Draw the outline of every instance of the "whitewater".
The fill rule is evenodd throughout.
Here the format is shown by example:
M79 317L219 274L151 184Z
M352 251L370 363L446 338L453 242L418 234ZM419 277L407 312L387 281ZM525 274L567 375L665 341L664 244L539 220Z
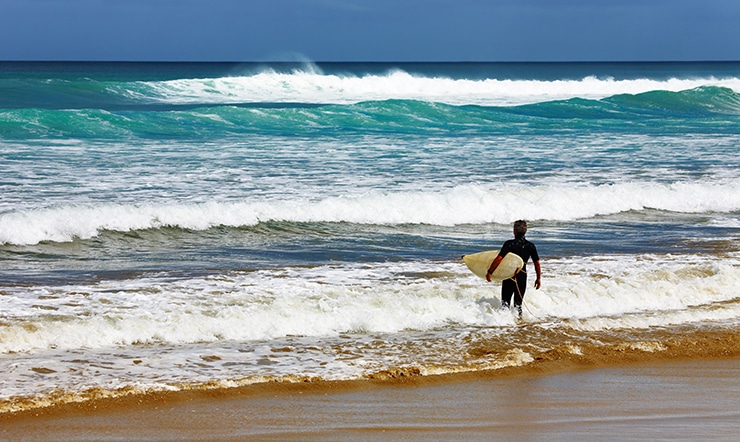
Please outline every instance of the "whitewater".
M382 75L344 76L323 74L319 72L305 72L281 73L270 71L249 76L241 76L216 79L188 79L138 84L135 89L115 91L135 99L175 104L274 103L351 104L370 101L401 100L425 101L452 105L511 106L575 98L598 99L621 94L635 95L657 90L676 92L709 86L722 87L740 91L740 80L735 78L683 79L654 80L648 79L620 80L591 76L577 80L542 81L538 80L457 79L420 76L397 70Z
M625 355L694 358L737 351L725 337L736 335L740 312L740 63L575 63L571 64L423 63L228 64L128 63L0 63L0 356L2 412L153 391L222 388L259 383L394 378L533 366L544 361L597 358L617 364ZM523 322L501 306L498 285L486 283L467 272L460 255L500 247L516 219L526 219L542 259L543 287L527 287Z
M591 186L570 186L564 185L528 187L501 184L493 188L469 185L431 192L370 193L356 196L339 196L309 201L301 199L283 201L207 202L194 204L132 205L118 204L65 206L52 208L16 211L2 216L3 226L0 242L19 245L33 245L44 241L65 242L96 237L103 231L126 232L167 227L202 231L221 226L248 227L268 222L380 224L387 225L422 224L452 227L463 224L510 223L517 217L533 220L568 221L649 209L682 213L733 212L740 210L740 179L717 183L675 183L670 185L638 182ZM509 212L511 206L517 206L516 216Z

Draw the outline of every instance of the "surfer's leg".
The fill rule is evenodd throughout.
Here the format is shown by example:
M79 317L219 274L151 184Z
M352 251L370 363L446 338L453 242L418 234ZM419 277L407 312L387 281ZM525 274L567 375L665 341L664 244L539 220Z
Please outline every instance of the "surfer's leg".
M527 276L527 272L521 272L516 275L516 279L514 299L514 305L517 307L519 316L522 317L522 308L523 298L526 291Z
M512 296L516 290L516 285L512 279L508 279L503 281L502 280L501 295L502 303L502 307L507 308L509 307Z
M521 272L516 275L516 282L514 290L515 290L514 305L521 305L526 291L527 276L527 272Z

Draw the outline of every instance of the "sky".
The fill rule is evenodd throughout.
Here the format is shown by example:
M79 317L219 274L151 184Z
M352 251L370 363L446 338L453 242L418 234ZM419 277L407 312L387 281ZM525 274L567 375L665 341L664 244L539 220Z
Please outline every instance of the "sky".
M176 61L673 61L740 60L740 1L736 0L0 0L0 60Z

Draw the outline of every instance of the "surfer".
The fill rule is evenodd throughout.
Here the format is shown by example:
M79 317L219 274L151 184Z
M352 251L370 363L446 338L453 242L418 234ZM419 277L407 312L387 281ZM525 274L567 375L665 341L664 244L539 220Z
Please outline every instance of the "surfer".
M502 281L502 287L501 291L502 301L502 307L508 308L512 297L514 295L514 304L518 310L519 318L522 314L522 303L526 288L527 275L526 268L526 264L531 257L536 273L536 280L534 284L535 288L539 289L541 285L541 270L539 257L535 245L526 239L527 226L526 221L519 220L515 222L513 227L514 239L505 241L498 254L491 264L486 275L487 281L491 282L491 275L503 259L509 253L513 253L521 257L524 262L524 267L514 277Z

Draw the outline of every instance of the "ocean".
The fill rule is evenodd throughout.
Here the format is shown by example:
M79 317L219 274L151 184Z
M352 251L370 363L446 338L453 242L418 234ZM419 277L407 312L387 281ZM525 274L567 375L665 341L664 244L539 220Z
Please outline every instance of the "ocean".
M56 404L161 391L220 389L259 383L399 378L530 367L544 361L567 364L575 358L618 364L627 353L634 358L661 356L686 359L735 354L737 343L726 340L740 332L740 63L131 63L1 62L0 73L0 413ZM518 218L529 221L528 239L537 245L543 269L542 289L534 290L531 262L522 320L500 305L500 283L487 283L471 274L460 259L463 254L500 248Z

